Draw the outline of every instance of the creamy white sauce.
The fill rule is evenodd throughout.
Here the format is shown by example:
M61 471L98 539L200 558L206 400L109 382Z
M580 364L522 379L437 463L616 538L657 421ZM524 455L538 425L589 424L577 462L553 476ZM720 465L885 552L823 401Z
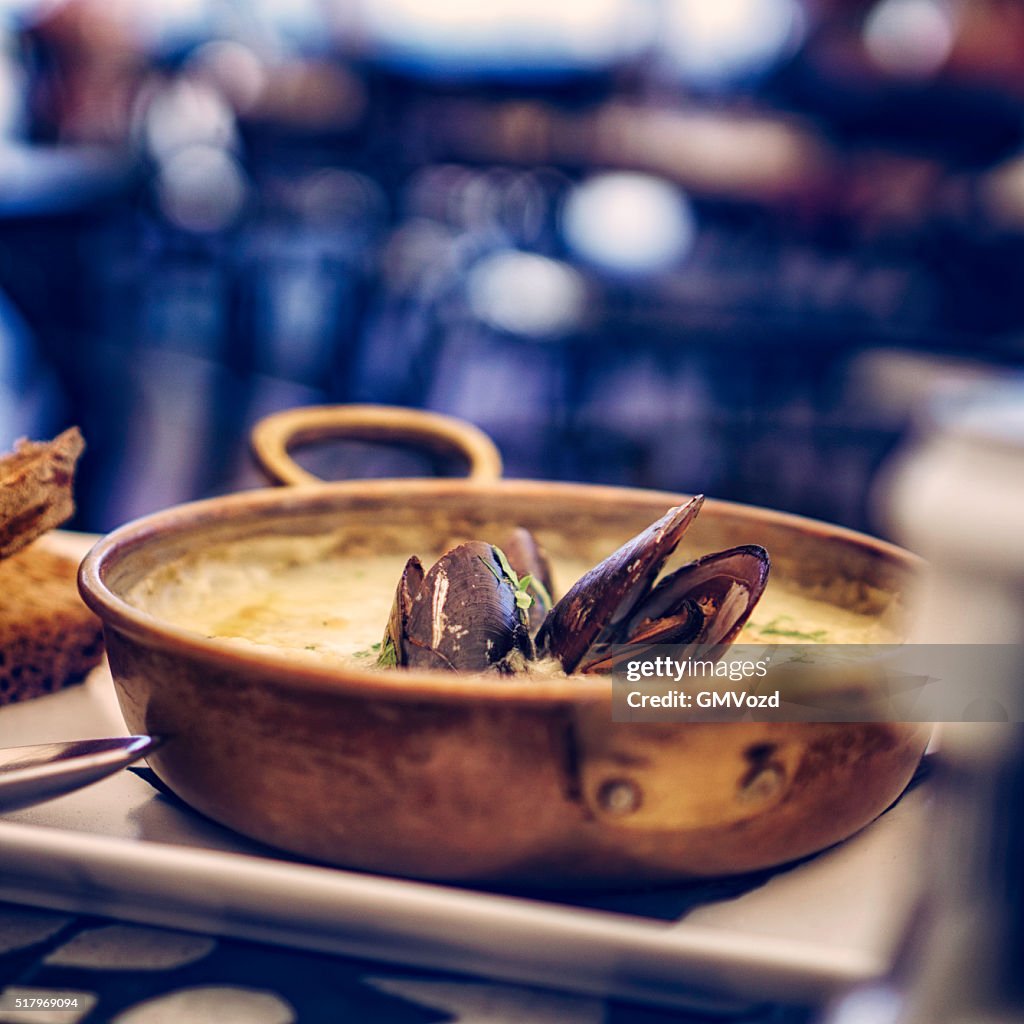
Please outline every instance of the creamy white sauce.
M803 643L859 644L892 643L900 637L900 631L896 616L850 610L781 586L774 586L770 582L739 637L737 642L794 644Z
M265 538L213 548L158 568L127 593L128 602L173 625L234 643L288 649L304 660L373 667L407 555L339 553L334 540ZM846 609L771 581L738 641L753 643L773 642L864 643L892 642L897 635L885 616ZM585 563L554 559L555 585L561 593L591 566ZM439 553L419 552L427 568Z

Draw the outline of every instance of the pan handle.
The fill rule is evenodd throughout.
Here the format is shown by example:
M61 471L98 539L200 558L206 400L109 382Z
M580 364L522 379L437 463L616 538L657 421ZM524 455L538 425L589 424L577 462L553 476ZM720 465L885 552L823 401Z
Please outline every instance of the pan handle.
M491 439L475 426L456 418L436 413L399 407L354 404L301 407L274 413L257 422L251 433L251 445L256 461L272 482L289 485L317 484L325 481L296 464L290 452L293 448L323 440L343 438L379 442L392 442L442 455L462 458L468 466L467 478L477 481L492 481L500 478L502 473L501 455Z

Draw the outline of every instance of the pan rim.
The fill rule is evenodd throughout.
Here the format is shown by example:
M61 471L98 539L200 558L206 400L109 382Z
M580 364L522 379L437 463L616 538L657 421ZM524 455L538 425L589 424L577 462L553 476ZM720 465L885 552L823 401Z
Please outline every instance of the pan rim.
M212 668L246 674L263 684L300 692L333 692L399 700L442 702L473 700L498 705L611 704L611 677L499 677L414 670L384 673L367 668L331 665L304 659L300 652L270 648L255 650L175 625L131 604L113 589L108 579L120 565L146 551L147 546L167 536L183 536L234 516L241 523L276 513L284 517L323 510L342 502L351 506L382 504L402 497L488 499L498 496L520 499L559 499L571 505L595 504L609 507L660 506L662 511L693 496L674 492L590 484L511 479L495 481L390 479L346 481L247 491L175 505L131 521L111 531L93 546L80 565L78 583L83 600L102 620L104 628L171 655L202 661ZM765 522L853 547L911 572L924 563L901 547L853 530L791 513L718 499L707 499L702 515L726 514L753 522Z

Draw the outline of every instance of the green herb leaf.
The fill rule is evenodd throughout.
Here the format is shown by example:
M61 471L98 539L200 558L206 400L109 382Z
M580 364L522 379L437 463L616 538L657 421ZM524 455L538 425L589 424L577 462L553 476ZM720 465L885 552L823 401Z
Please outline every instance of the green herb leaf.
M767 625L760 627L751 624L752 628L758 630L761 634L778 636L790 639L814 642L823 642L827 640L828 636L827 630L823 629L812 631L802 631L783 624L792 621L789 616L780 616L770 621Z
M380 653L376 663L378 667L387 668L398 667L398 652L394 642L389 634L386 634L380 646Z
M492 545L492 549L505 575L516 589L520 589L520 581L503 551L498 547Z
M553 601L551 596L544 585L540 580L531 576L525 578L530 580L529 587L533 590L540 605L545 611L549 611L553 605Z
M528 617L527 613L533 602L533 595L529 593L528 589L533 581L531 575L527 574L521 580L517 575L504 552L496 546L492 545L492 549L506 579L512 585L514 592L514 597L520 620L524 626L528 625ZM493 572L493 567L489 566Z
M482 556L477 556L481 562L494 577L497 581L501 582L503 577L499 571L486 559ZM493 549L496 551L499 549Z

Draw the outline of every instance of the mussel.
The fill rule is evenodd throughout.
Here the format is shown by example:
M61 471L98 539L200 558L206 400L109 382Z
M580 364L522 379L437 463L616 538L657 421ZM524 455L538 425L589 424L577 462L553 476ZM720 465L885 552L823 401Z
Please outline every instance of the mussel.
M502 550L481 541L471 541L447 551L425 575L418 557L411 557L402 573L382 645L379 664L468 671L496 670L507 674L522 670L534 656L534 646L529 632L527 610L532 601Z
M687 650L704 652L733 642L766 587L770 564L767 551L758 545L747 545L701 556L656 582L660 572L703 505L703 495L674 508L580 578L552 607L550 569L536 541L523 528L514 532L503 549L473 541L450 550L425 574L418 558L411 558L402 573L382 647L381 664L474 671L494 669L505 674L523 670L533 658L555 658L566 673L610 671L614 646L688 645Z

